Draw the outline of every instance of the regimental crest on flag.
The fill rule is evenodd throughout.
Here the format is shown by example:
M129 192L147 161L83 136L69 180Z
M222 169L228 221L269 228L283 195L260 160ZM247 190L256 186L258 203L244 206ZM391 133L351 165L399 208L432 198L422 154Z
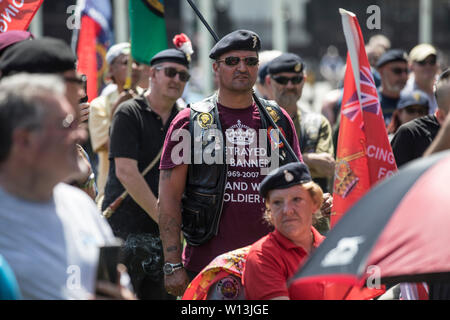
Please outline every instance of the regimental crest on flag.
M164 17L164 13L165 13L164 7L163 0L141 0L139 1L143 1L145 4L152 12L161 17ZM138 1L136 0L131 0L134 1Z
M336 165L335 176L335 187L334 189L337 194L343 198L346 198L356 185L360 179L356 175L352 170L348 162L344 160L340 160Z

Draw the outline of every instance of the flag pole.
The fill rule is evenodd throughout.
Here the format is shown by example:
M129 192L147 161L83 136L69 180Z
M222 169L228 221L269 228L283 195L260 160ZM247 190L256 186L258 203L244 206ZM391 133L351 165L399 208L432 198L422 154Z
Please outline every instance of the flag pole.
M294 151L292 149L290 145L287 141L284 136L280 131L279 128L274 121L267 110L262 105L259 99L253 90L252 95L255 102L259 108L264 114L272 127L280 132L279 137L282 142L286 148L288 153L297 161L295 162L300 162ZM187 0L190 5L198 17L211 34L217 43L220 39L217 35L207 22L192 0Z

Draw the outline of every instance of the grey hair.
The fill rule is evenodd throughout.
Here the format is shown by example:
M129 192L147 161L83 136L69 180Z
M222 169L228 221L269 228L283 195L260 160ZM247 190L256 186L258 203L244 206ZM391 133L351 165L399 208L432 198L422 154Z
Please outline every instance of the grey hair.
M45 105L48 105L50 97L60 96L64 96L66 88L64 83L61 77L56 75L19 73L14 75L3 78L0 82L0 162L4 161L8 156L12 143L12 137L14 130L19 128L38 129L42 127L43 121L46 114L46 110Z

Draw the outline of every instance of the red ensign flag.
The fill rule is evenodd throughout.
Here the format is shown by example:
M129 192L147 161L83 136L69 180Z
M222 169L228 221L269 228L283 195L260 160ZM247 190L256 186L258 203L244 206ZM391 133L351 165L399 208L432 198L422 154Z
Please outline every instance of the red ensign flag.
M0 2L0 32L5 32L13 30L27 30L28 27L35 14L41 5L44 0L30 0L26 1L10 0L4 0Z
M338 141L331 224L332 228L349 208L369 190L375 183L396 171L397 167L388 138L384 120L375 85L365 50L364 40L356 17L353 13L340 9L346 41L348 49L347 64L344 82L344 90L341 111L341 118Z

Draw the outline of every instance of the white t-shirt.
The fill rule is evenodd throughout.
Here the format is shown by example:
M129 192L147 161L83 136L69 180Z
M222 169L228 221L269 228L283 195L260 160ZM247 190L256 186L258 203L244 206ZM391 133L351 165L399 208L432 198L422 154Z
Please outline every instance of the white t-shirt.
M66 184L60 183L54 189L52 200L46 203L29 202L11 195L0 188L0 252L8 262L13 270L17 279L23 299L85 299L94 293L99 251L99 246L114 242L114 236L107 222L100 214L94 202L82 191Z

